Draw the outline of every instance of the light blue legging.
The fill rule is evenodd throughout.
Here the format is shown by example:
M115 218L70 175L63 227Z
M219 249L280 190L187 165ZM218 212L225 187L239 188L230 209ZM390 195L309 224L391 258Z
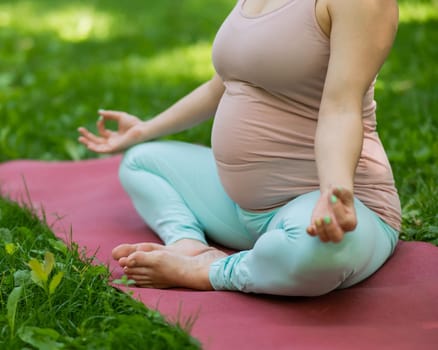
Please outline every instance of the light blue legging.
M243 210L227 196L218 177L211 149L203 146L171 141L158 141L137 145L126 152L120 168L120 178L123 186L130 196L138 213L167 245L185 237L206 243L206 238L239 251L210 265L209 278L214 289L296 296L314 296L324 294L335 289L348 287L365 279L377 270L393 252L398 238L398 233L358 200L354 200L359 224L354 232L348 233L340 243L323 243L317 238L309 236L305 230L310 221L312 211L319 196L319 191L311 192L298 197L282 207L268 212L256 213Z

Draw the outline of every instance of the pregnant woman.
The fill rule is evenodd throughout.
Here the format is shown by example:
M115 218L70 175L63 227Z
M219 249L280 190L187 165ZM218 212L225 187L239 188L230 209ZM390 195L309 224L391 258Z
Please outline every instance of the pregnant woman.
M215 36L212 56L216 73L212 78L156 117L145 121L123 112L101 110L97 124L98 135L79 127L81 142L94 152L109 153L126 150L120 169L120 179L140 215L162 240L164 245L152 243L124 244L114 247L113 256L138 286L157 288L184 287L202 290L226 290L296 296L314 296L354 285L376 272L394 251L400 227L400 205L390 165L376 130L375 78L391 48L397 28L398 11L396 0L239 0ZM181 142L151 140L186 129L213 117L212 148ZM214 241L237 252L230 255L208 244ZM118 122L117 132L105 128L106 119Z

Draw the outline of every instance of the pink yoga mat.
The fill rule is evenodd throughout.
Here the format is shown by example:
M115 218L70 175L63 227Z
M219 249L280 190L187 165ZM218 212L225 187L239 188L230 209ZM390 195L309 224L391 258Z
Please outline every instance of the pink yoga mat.
M181 289L163 290L133 288L135 297L151 308L156 308L171 321L182 320L197 316L191 334L201 341L205 349L211 350L234 349L334 349L338 350L367 349L438 349L438 248L430 244L418 242L400 242L394 255L374 276L351 288L315 298L299 298L253 295L231 292L201 292ZM120 156L103 159L75 162L60 162L14 161L0 164L0 189L14 199L26 198L26 186L34 207L43 207L59 238L68 240L71 227L73 240L96 255L101 262L108 263L115 277L121 276L121 269L111 259L111 248L123 242L160 241L141 220L118 182L117 173Z

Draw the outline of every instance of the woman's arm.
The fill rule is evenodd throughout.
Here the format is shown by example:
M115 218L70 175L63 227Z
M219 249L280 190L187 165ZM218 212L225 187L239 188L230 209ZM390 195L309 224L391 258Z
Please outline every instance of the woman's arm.
M216 110L224 90L224 86L222 81L217 74L212 79L197 88L160 114L150 120L142 121L136 117L120 111L107 111L103 110L99 111L100 117L97 123L98 135L92 133L82 126L78 130L81 135L78 140L93 151L100 153L111 153L123 150L135 144L153 139L170 134L185 130L201 122L214 116ZM105 120L112 120L117 122L118 126L118 131L112 131L105 128Z
M143 122L142 133L143 141L178 132L188 129L214 116L218 105L224 91L224 86L220 77L216 74L212 79L197 88L160 114L154 118Z
M376 75L388 54L393 42L397 28L398 16L398 8L395 0L326 0L328 14L330 18L330 59L321 103L315 140L315 153L320 183L321 197L313 213L312 224L309 233L317 235L324 241L340 241L346 231L352 230L357 224L351 195L344 203L341 193L334 188L342 188L342 192L352 194L354 175L361 151L363 139L362 112L363 97ZM349 219L344 223L347 211Z

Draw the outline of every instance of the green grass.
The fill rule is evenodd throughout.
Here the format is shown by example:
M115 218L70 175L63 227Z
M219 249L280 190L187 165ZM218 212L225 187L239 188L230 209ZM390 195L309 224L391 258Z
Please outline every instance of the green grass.
M432 43L438 42L438 0L421 1L408 0L400 1L400 24L394 47L380 74L376 89L376 97L378 104L379 133L386 148L392 165L403 208L403 217L402 238L408 240L419 240L431 242L438 245L438 158L438 82L438 46Z
M0 302L0 348L12 350L16 349L33 348L42 350L71 349L199 349L199 343L187 335L187 329L180 326L170 326L158 312L147 309L143 304L109 285L109 271L105 266L93 264L93 258L85 257L72 242L69 247L56 238L47 225L43 223L31 208L21 208L16 203L0 198ZM45 271L37 268L42 262L46 260ZM54 256L54 260L51 264L50 253Z

